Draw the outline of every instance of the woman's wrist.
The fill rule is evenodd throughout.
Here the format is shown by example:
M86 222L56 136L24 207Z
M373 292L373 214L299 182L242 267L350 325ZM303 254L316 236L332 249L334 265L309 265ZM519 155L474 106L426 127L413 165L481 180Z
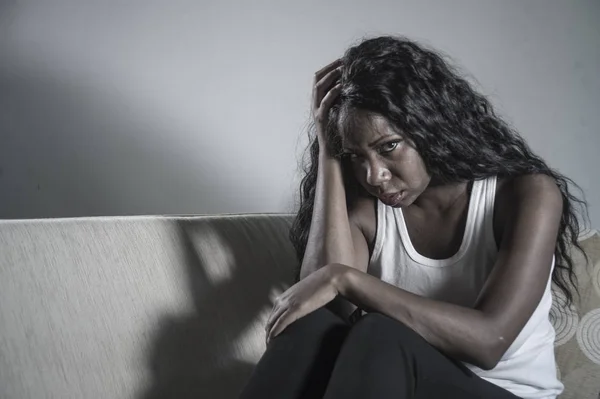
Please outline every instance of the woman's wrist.
M331 160L338 161L339 161L339 158L335 157L327 148L321 147L320 146L319 153L319 160L322 161L326 160L327 161Z
M337 263L334 263L327 265L329 270L328 274L329 278L329 282L334 288L339 295L344 296L348 292L348 288L350 283L350 275L355 270L351 267L343 264Z

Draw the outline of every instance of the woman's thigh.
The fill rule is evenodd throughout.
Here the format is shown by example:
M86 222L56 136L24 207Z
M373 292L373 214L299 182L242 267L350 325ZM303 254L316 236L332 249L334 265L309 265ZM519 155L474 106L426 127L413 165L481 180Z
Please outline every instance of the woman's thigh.
M478 377L460 362L446 356L428 343L417 333L399 321L378 313L369 313L356 322L348 334L340 351L325 395L325 399L342 398L423 398L451 397L462 398L517 398L505 390Z

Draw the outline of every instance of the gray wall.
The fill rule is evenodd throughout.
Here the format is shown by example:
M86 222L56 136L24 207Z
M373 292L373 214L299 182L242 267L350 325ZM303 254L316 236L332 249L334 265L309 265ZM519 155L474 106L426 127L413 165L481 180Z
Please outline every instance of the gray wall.
M529 0L525 1L295 1L149 1L72 2L66 1L0 1L0 218L18 218L138 214L189 214L292 211L297 181L297 161L306 143L304 131L308 118L312 73L342 53L345 48L364 35L398 33L419 39L448 53L478 81L481 87L541 156L582 185L591 207L592 225L600 226L600 188L597 182L600 116L600 1Z

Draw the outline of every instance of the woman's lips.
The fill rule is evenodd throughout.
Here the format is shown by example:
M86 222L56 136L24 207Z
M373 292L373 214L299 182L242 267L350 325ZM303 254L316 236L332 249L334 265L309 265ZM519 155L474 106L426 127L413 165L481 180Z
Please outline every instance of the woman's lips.
M396 193L395 193L384 195L379 196L379 199L386 205L391 206L395 206L402 200L403 194L402 192L398 192Z

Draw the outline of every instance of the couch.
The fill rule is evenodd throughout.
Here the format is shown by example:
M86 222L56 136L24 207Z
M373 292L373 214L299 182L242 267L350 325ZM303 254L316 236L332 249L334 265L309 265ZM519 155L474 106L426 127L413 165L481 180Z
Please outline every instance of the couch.
M293 281L296 263L293 249L288 239L292 214L239 214L235 215L105 217L0 221L0 399L49 398L114 398L157 399L235 398L265 349L263 327L275 296L284 291ZM565 310L559 306L563 298L557 294L551 316L557 330L557 357L560 375L567 388L562 398L598 399L600 385L600 236L592 234L582 242L593 263L587 268L578 263L582 294L573 308Z

